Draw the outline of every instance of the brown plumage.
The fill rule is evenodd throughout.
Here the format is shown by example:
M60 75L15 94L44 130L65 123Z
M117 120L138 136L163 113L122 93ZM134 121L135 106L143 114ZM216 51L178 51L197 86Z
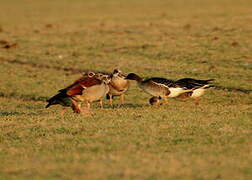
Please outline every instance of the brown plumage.
M126 78L119 69L115 69L112 74L111 76L111 80L109 84L109 91L107 95L107 99L109 99L111 106L113 103L113 97L115 96L119 96L120 98L121 104L124 104L124 94L128 89L130 85L129 81L124 78Z
M97 74L90 72L92 73L86 74L82 77L76 80L75 82L63 89L59 90L59 93L48 100L47 99L48 105L45 107L47 108L52 105L59 104L63 105L64 106L71 106L74 112L78 113L82 112L81 105L80 103L84 101L88 103L88 110L90 107L90 103L97 100L101 100L103 96L105 96L109 89L107 84L108 84L109 79L107 77L101 76L99 75L101 74Z
M71 88L67 88L66 90L67 95L72 96L78 95L82 95L84 89L85 89L92 86L99 84L103 83L102 82L101 80L91 77L92 78L88 77L85 77L80 79L72 85Z

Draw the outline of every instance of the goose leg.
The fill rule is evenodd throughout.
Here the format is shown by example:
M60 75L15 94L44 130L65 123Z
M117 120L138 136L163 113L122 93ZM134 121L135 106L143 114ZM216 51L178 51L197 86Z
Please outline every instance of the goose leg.
M87 107L83 107L82 110L82 114L88 115L92 115L91 109L91 105L90 102L87 102Z
M77 113L81 113L82 112L81 105L82 104L78 104L77 107Z
M189 98L181 98L180 100L184 103L186 103L188 99Z
M90 102L87 102L87 109L90 110L91 109L91 105Z
M123 93L120 97L120 102L122 106L125 102L124 94Z
M72 101L72 106L71 106L74 113L81 113L81 108L80 104L75 101Z
M103 100L101 98L99 102L101 109L103 109Z
M195 105L199 105L200 99L201 98L195 98Z
M164 97L164 103L167 104L168 104L168 98L166 97Z
M113 101L112 96L113 95L109 94L109 100L110 106L113 106Z

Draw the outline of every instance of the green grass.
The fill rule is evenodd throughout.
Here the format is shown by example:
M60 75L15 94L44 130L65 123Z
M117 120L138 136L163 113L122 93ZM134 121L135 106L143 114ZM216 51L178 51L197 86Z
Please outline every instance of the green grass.
M252 19L251 12L252 0L180 0L176 1L146 0L136 1L110 0L74 1L66 0L8 1L0 0L0 39L19 45L15 48L5 49L0 46L0 179L118 179L145 179L149 180L174 179L252 179L252 93ZM171 99L168 106L150 107L148 103L149 96L137 88L133 82L126 96L126 105L122 107L115 106L110 108L107 101L104 109L100 109L96 103L93 104L94 117L73 114L70 109L62 117L60 113L62 107L56 106L48 109L44 109L46 99L75 80L85 70L110 71L118 67L126 73L135 72L145 77L160 76L175 79L186 77L205 79L216 78L215 84L220 88L209 90L203 98L200 106L195 106L192 100L183 103L176 99ZM115 104L120 102L116 99Z

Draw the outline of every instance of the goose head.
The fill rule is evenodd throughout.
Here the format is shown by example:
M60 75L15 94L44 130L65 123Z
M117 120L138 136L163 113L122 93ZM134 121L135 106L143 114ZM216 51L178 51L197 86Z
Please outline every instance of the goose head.
M112 72L112 77L124 77L124 76L121 70L119 69L114 69L113 74Z
M141 82L142 80L142 78L134 73L130 73L130 75L129 73L125 79L132 80L136 80L134 81Z

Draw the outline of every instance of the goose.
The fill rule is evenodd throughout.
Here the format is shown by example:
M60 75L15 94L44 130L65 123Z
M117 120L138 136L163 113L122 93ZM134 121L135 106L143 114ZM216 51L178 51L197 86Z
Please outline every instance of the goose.
M74 113L81 113L82 111L81 106L81 102L86 102L87 104L87 108L89 111L92 102L97 101L99 100L102 108L102 98L108 93L109 89L108 82L109 84L110 78L106 76L100 74L96 74L93 72L89 72L89 73L84 75L80 78L75 81L75 82L63 89L59 90L59 93L47 100L48 104L47 103L46 108L51 107L49 106L59 104L65 107L72 107Z
M137 81L138 86L147 93L155 97L159 97L164 99L167 104L167 98L173 98L178 96L186 92L191 92L192 90L185 87L179 85L174 82L176 81L174 81L159 77L154 77L146 79L145 80L139 76L134 73L131 73L127 75L126 79L130 80L134 80Z
M111 79L109 85L109 91L107 95L107 100L108 98L111 106L113 105L113 97L116 96L120 96L120 101L121 105L124 104L124 95L125 93L128 89L130 85L129 80L124 79L126 78L123 74L121 70L117 69L114 69L113 73L111 75Z

